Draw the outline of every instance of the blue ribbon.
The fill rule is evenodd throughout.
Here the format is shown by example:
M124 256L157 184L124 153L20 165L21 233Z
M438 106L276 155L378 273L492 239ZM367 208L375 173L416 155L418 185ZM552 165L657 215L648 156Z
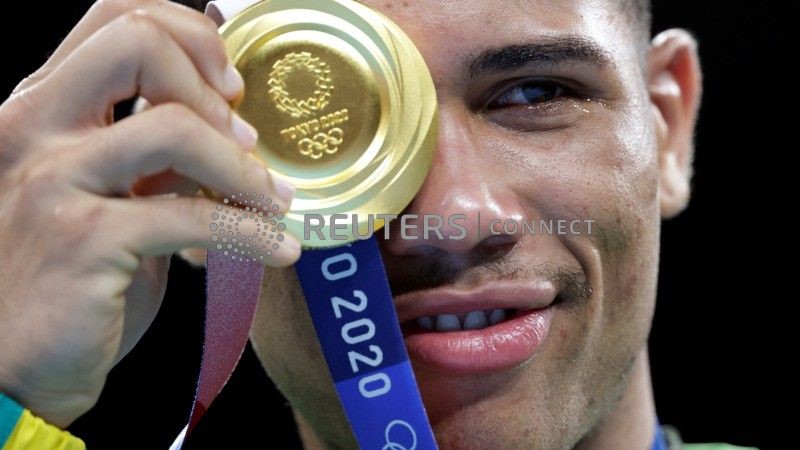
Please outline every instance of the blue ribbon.
M374 237L332 249L305 251L295 266L327 364L343 407L359 446L366 450L432 450L437 448L406 351L377 242Z
M666 437L660 424L657 419L656 423L654 437L652 445L650 450L668 450L668 445Z

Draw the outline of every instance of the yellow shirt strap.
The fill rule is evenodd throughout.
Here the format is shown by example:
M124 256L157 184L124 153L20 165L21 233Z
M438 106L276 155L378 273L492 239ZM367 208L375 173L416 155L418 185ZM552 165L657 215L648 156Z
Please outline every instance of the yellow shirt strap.
M8 397L0 393L0 450L27 450L31 449L64 450L85 450L86 446L83 441L67 432L48 424L41 419L35 416Z

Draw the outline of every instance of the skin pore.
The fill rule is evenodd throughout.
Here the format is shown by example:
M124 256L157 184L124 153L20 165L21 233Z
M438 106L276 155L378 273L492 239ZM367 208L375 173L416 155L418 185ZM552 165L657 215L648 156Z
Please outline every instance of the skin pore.
M643 37L616 1L468 0L457 2L417 0L406 2L363 1L398 23L417 45L430 68L437 90L440 117L438 146L429 177L406 212L416 214L467 214L468 236L463 240L391 240L382 242L382 253L395 298L444 286L465 291L500 280L551 280L559 289L549 334L533 358L513 368L480 375L459 375L442 372L418 359L411 362L439 445L445 449L647 449L651 443L655 418L646 344L654 309L661 219L679 213L688 200L693 129L700 96L700 77L694 40L685 32L671 31L656 37L643 57ZM306 448L355 448L292 269L268 269L251 340L268 373L292 404ZM492 219L540 219L595 220L593 235L489 235L485 224ZM483 223L469 222L478 211Z

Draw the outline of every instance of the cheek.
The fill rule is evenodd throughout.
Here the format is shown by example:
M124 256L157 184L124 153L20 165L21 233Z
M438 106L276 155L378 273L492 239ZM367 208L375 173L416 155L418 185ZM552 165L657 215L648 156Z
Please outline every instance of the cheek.
M588 197L598 199L587 208L597 221L597 232L592 240L598 255L597 269L602 280L602 321L598 322L595 330L598 353L617 361L620 369L645 345L650 328L655 302L658 265L658 248L660 236L660 218L658 204L658 178L657 151L650 134L636 127L616 124L609 128L602 142L609 143L593 153L589 178L591 182L586 184L591 193Z
M499 130L491 137L487 156L495 166L502 167L513 190L527 207L531 219L594 220L592 236L561 236L564 248L576 258L587 273L602 304L586 318L588 328L598 318L596 333L621 333L624 328L629 339L639 341L646 337L654 304L660 222L658 206L658 169L655 142L643 107L632 107L630 112L617 111L613 114L595 114L577 126L548 133L515 135Z
M609 139L613 146L606 157L601 159L606 170L605 177L613 195L608 198L606 234L597 238L598 248L602 256L603 275L606 288L605 293L609 320L628 328L632 339L642 341L646 338L654 308L658 263L658 249L660 237L660 215L658 205L658 167L657 150L652 132L643 121L641 126L627 126L623 122L612 129L613 133Z
M652 240L660 221L658 207L658 164L654 133L646 104L631 100L627 105L611 108L596 103L587 108L587 115L578 123L567 128L542 133L513 133L499 127L487 127L479 131L486 149L482 158L487 167L494 167L526 207L531 218L583 220L593 220L606 234L595 241L599 251L607 257L623 254L641 239Z
M607 113L602 107L595 107L590 117L573 127L544 133L512 133L496 126L478 130L486 147L483 158L487 166L494 166L516 193L541 217L593 219L612 223L625 220L632 216L650 216L657 212L658 171L654 137L641 107L629 112Z

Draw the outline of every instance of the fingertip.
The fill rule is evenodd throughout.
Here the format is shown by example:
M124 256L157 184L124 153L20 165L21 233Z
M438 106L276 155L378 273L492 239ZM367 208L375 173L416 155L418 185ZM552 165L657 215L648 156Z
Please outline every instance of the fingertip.
M255 148L258 140L258 133L257 129L248 123L237 114L234 111L231 115L231 128L234 135L239 144L248 152L252 152Z
M226 99L232 100L238 98L243 93L245 85L242 76L232 63L228 63L224 71L223 78L223 88Z
M267 266L274 267L284 267L293 265L298 261L301 255L301 246L298 240L293 236L285 232L283 241L279 243L279 248L275 250L271 256L264 261Z
M207 249L203 248L188 248L178 251L177 253L180 257L191 266L197 268L205 268L206 264Z
M277 177L273 176L272 178L273 184L273 188L278 198L284 202L286 206L286 210L288 210L290 206L295 195L296 189L294 185L287 180L281 179Z

